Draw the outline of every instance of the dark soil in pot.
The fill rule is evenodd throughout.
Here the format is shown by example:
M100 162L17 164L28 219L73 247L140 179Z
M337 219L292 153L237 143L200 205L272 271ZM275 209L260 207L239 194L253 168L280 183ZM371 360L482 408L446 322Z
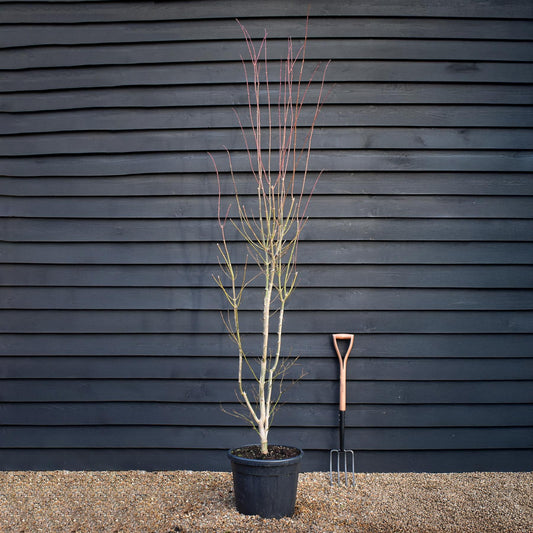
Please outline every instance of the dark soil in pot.
M268 454L264 456L261 452L260 446L255 445L233 449L232 452L234 456L245 458L263 460L277 460L293 458L300 454L300 450L296 448L277 445L268 445Z

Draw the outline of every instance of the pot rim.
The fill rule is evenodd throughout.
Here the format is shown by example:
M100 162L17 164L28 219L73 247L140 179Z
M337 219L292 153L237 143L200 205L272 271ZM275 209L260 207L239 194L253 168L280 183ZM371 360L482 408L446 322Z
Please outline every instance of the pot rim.
M245 465L254 465L266 467L276 467L293 464L301 461L304 454L303 450L296 446L292 446L277 444L273 445L281 446L298 450L299 454L294 457L283 459L257 459L245 458L234 455L232 452L239 448L245 448L248 446L257 446L257 444L250 444L232 448L227 451L227 455L232 462Z

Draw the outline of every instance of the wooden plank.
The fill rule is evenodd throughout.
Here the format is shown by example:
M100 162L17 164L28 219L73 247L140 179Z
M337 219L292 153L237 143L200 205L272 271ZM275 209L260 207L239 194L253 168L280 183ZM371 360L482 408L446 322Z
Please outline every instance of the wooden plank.
M473 288L490 289L533 288L533 266L513 265L331 265L304 265L300 270L298 287L384 287ZM37 286L44 287L67 287L71 286L84 287L214 287L212 275L215 271L211 265L82 265L75 268L63 265L0 264L0 286L9 287ZM251 279L251 286L259 286L259 281ZM249 272L252 279L256 271L250 268Z
M291 298L289 307L291 311L313 311L320 301L320 311L364 310L405 311L434 310L439 311L463 310L485 311L504 310L513 311L533 309L533 291L522 289L476 289L348 288L310 288L300 287ZM194 311L219 310L228 307L225 297L218 288L156 288L152 287L140 288L125 287L121 288L101 287L84 288L74 287L0 287L0 309L27 310L188 310ZM245 311L259 310L262 306L264 287L250 288L244 296L240 310Z
M181 334L151 334L137 332L129 334L0 334L0 353L5 356L185 356L196 356L216 353L218 357L236 357L235 347L225 333L208 333L201 336L188 332ZM424 333L400 334L368 333L352 330L357 334L351 357L421 358L531 358L532 334L509 333L502 335L496 333L478 334L428 334ZM284 348L289 353L300 354L310 357L334 356L331 340L331 332L319 333L292 334L288 331L284 336ZM244 334L245 346L257 346L261 341L259 335Z
M225 85L142 87L104 88L61 90L38 92L33 91L4 93L0 105L0 109L5 112L52 111L58 110L101 108L144 108L198 106L243 105L247 101L245 85L225 84ZM328 105L367 104L431 104L435 105L444 104L477 105L486 104L529 105L533 104L533 94L519 85L494 84L418 83L361 82L357 83L344 82L336 85L327 82L324 88ZM319 90L316 83L309 88L309 101L315 101Z
M48 380L2 380L0 402L130 402L134 401L200 403L234 403L236 384L234 380L217 380L215 388L213 380L156 380L144 379L132 380L86 380L80 379ZM348 381L347 394L349 405L364 404L461 404L465 403L480 404L498 404L531 403L533 398L531 381L433 382L382 382ZM338 381L301 381L286 391L284 398L287 403L306 403L329 404L333 410L338 403Z
M418 195L422 194L447 195L470 195L529 196L533 195L533 182L529 174L486 172L480 173L415 172L410 171L394 172L335 172L327 171L317 184L316 193L321 195L336 194L351 195L356 194L403 194ZM156 174L116 176L83 177L29 177L19 178L0 176L0 189L5 195L16 196L79 196L138 196L211 195L217 188L215 176L211 173L173 174L160 175ZM240 191L253 193L253 182L248 173L236 173L235 177ZM233 189L230 176L221 172L221 185L223 194L231 194Z
M175 377L182 379L236 379L236 357L229 360L215 352L207 356L183 357L130 357L126 356L70 357L1 357L0 379L76 379L82 377L86 379L167 379ZM462 381L509 380L533 380L533 358L377 358L352 356L349 361L348 378L358 381L445 381L458 380ZM300 379L304 381L325 380L337 381L338 377L338 363L332 352L328 357L316 358L300 357L286 373L287 380ZM249 380L253 376L246 370L245 375Z
M336 331L354 331L360 333L515 333L533 333L532 313L528 311L369 311L346 310L341 312L326 311L318 307L312 312L299 311L287 314L285 321L285 332L290 333L320 332L326 334ZM141 311L123 310L119 311L59 310L0 310L0 332L5 333L187 333L224 333L225 329L218 311ZM243 311L240 315L242 333L252 333L258 330L258 315L252 311Z
M529 450L515 450L517 455L513 457L513 451L509 450L464 450L460 451L454 450L443 450L435 452L425 451L375 452L362 452L358 455L361 471L367 472L439 472L500 471L505 472L529 470L533 467L533 452ZM329 460L325 457L320 458L320 452L308 452L310 470L316 464L317 470L324 469L329 465Z
M96 132L16 135L3 137L0 152L1 156L115 153L157 152L184 152L202 150L219 151L222 145L231 150L242 150L244 143L242 133L235 129L211 129L207 131L201 130L154 130L134 132ZM533 143L533 129L487 128L464 129L444 128L401 128L349 127L315 128L313 148L319 150L328 149L414 149L479 150L483 149L506 150L528 150ZM278 146L278 135L273 135L273 146ZM253 140L247 131L248 143Z
M531 195L533 191L533 183L528 176L517 173L470 172L466 173L426 172L416 172L404 171L396 173L351 172L341 173L326 171L317 185L316 194L350 194L396 194L400 191L404 194L447 194L498 195L504 197L510 195ZM220 175L223 182L226 176ZM206 187L206 192L210 189Z
M533 221L518 219L445 219L400 218L381 218L338 218L314 220L302 230L302 239L310 241L325 241L333 239L340 241L365 241L369 240L392 241L501 241L526 242L531 240ZM218 230L212 220L195 219L191 220L129 219L86 220L74 219L14 218L0 219L0 231L6 240L17 242L190 242L219 240ZM230 241L240 239L236 231L231 226L225 234ZM506 202L500 201L500 208Z
M356 159L352 150L334 150L314 151L309 163L309 172L318 172L324 169L339 171L400 171L404 170L433 171L455 171L464 172L473 171L530 172L533 168L533 151L513 151L477 150L473 151L431 150L358 150ZM127 154L64 156L4 157L0 159L0 170L4 175L24 177L42 176L65 176L78 175L82 176L121 175L139 173L196 172L210 172L214 165L205 153L189 153L178 156L173 152L162 152L155 154ZM234 168L238 171L245 171L249 169L249 159L246 152L233 152L232 157ZM221 153L217 156L217 164L222 171L228 171L229 165L226 155Z
M499 264L506 265L530 265L533 252L532 243L433 242L354 242L332 241L328 243L302 241L299 246L299 264L417 264L466 265L470 264L483 265ZM149 265L168 264L182 265L203 264L217 264L217 251L214 243L34 243L5 243L0 243L0 259L2 263L91 265L92 264L124 265L145 264ZM237 257L245 257L245 251L235 244Z
M0 421L2 425L19 426L24 425L57 426L82 425L86 426L125 425L163 426L172 425L240 426L242 422L235 417L226 415L219 405L199 404L121 402L77 403L13 403L0 405ZM533 415L533 407L529 405L505 405L352 405L346 413L346 423L348 427L516 427L526 426ZM332 405L293 404L282 407L275 417L276 428L294 427L294 420L298 420L298 427L336 427L338 413ZM227 411L238 408L240 404L230 404L223 406Z
M143 108L133 109L111 109L13 114L7 113L2 117L0 134L10 134L93 130L126 131L157 129L232 128L237 127L237 120L229 107L212 107L150 109ZM318 122L318 126L344 126L351 123L359 126L386 127L416 127L463 128L486 127L524 128L533 126L533 111L531 106L479 105L449 106L419 104L421 105L352 105L324 106ZM238 106L237 111L245 118L246 108ZM309 123L303 111L301 123L302 127Z
M245 83L242 63L235 61L220 63L167 63L169 64L82 67L12 70L9 75L0 78L0 92L39 90L73 89L77 88L166 85ZM533 80L533 64L516 62L464 61L442 61L336 60L330 64L327 73L328 82L430 82L501 83L502 79L514 84L530 84ZM304 73L304 79L308 79L312 71ZM275 73L271 77L271 82L277 82Z
M230 465L224 449L204 450L177 448L167 449L67 449L3 449L0 459L0 467L5 470L112 470L175 470L177 465L187 465L188 469L197 470L230 471ZM530 471L533 467L533 451L523 449L505 450L468 450L358 451L358 472L460 472L499 471L503 472L522 471ZM314 450L312 442L305 448L305 454L302 465L302 471L308 472L327 471L329 467L328 450ZM251 439L243 435L244 440L232 443L233 447Z
M163 18L159 20L141 20L130 23L119 20L100 23L96 22L87 25L72 23L58 23L57 19L43 24L28 23L7 24L2 16L0 30L0 47L14 47L48 45L69 45L103 43L125 43L187 41L197 41L199 34L204 41L214 40L241 39L241 33L234 19L198 20L194 22ZM319 12L311 18L309 38L329 38L333 35L340 38L452 39L490 40L521 40L530 41L533 30L533 23L529 20L500 18L496 19L456 18L452 20L432 17L416 18L392 17L390 13L384 16L374 17L350 16L344 12L342 17L322 17ZM267 28L270 38L302 38L305 32L305 16L294 18L259 18L262 14L255 13L245 21L247 29L254 38L261 38Z
M157 64L162 63L193 63L234 60L242 55L246 57L246 45L244 40L236 41L223 41L161 42L150 44L129 43L125 44L69 46L46 46L34 47L30 50L19 47L0 50L0 70L16 70L36 68L76 67L83 66ZM492 61L529 62L533 60L533 47L530 42L445 40L423 39L317 39L312 38L307 41L306 60L313 61L334 59L338 60L397 60L486 61L488 57ZM268 55L273 61L286 56L288 47L285 39L270 38L268 45ZM303 44L297 39L293 44L295 51Z
M0 428L0 448L56 448L60 447L77 448L154 448L183 447L212 448L217 445L228 449L234 441L242 435L242 430L235 428L157 427L101 426L83 427L57 427L52 430L46 427L27 427L11 426ZM533 429L528 428L346 428L346 441L356 443L359 450L419 450L529 448L533 439ZM337 428L309 428L303 433L300 428L283 428L286 441L296 446L304 448L308 442L314 442L315 447L325 449L334 444L337 437Z
M498 196L450 195L408 195L404 194L390 195L322 195L317 193L313 195L308 211L309 218L344 218L462 218L485 219L489 218L510 219L531 219L533 212L533 197L518 196L502 198ZM98 219L129 219L163 219L210 219L212 226L217 226L216 219L218 196L202 196L112 197L16 197L0 196L0 212L2 217ZM257 208L257 197L242 195L241 202L252 214ZM222 208L236 203L233 196L224 196L221 200ZM239 216L235 207L227 213L229 217ZM211 227L210 235L218 240ZM533 171L533 151L531 161ZM318 226L323 221L313 224ZM179 227L174 226L179 234Z
M240 17L257 16L257 8L248 2L241 0L229 0L222 5L215 0L211 0L196 4L192 2L159 3L154 5L141 2L128 2L127 9L121 2L91 3L58 3L52 4L35 2L13 3L5 3L2 18L3 23L46 22L74 23L125 20L131 21L162 20L185 20ZM420 4L413 4L407 0L390 0L378 3L371 0L364 0L355 4L341 5L334 3L324 5L320 0L309 0L309 11L324 16L397 16L436 17L440 16L456 18L468 17L477 18L533 18L533 9L527 0L507 0L503 1L490 0L481 4L477 3L465 5L459 0L451 0L445 4L437 0L433 0ZM305 17L299 4L288 3L281 0L272 0L261 7L261 16Z

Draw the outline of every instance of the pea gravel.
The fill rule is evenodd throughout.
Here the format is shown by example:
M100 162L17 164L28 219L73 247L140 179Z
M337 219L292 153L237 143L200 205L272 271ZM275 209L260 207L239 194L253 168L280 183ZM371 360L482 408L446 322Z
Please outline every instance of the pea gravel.
M212 532L216 533L263 532L366 532L490 532L533 533L533 473L393 474L356 474L356 489L334 485L330 487L327 473L301 473L295 515L291 518L265 520L255 516L242 516L234 510L231 473L182 471L168 472L123 471L87 472L51 471L47 472L0 472L0 529L1 533L20 532L90 532L189 533Z

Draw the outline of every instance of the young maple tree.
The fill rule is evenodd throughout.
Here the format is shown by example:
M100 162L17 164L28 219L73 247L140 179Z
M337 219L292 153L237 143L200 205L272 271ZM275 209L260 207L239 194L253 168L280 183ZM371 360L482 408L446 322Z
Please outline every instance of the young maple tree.
M307 210L321 172L314 180L308 180L312 138L318 116L323 104L325 76L329 62L322 69L317 64L304 82L308 23L307 18L303 43L296 48L291 38L288 39L286 56L279 62L279 80L273 86L269 79L269 60L267 56L267 32L256 46L246 28L238 21L245 38L249 59L241 58L245 74L248 102L247 117L245 121L235 112L241 130L251 174L255 180L256 192L254 201L240 192L230 153L226 147L233 190L234 216L230 216L232 205L223 210L221 177L218 166L210 153L218 180L218 222L222 241L218 246L221 274L213 276L229 304L229 313L224 323L238 350L238 394L247 414L236 414L250 422L259 435L262 455L268 454L268 434L282 391L281 383L289 365L282 355L282 335L287 301L295 289L298 273L296 269L298 243L307 220ZM263 288L261 324L262 343L258 354L248 354L243 342L240 312L244 296L259 279ZM242 271L238 270L227 231L228 222L246 244L247 254ZM258 274L247 278L248 263L255 263ZM310 106L305 103L311 92L315 93L314 103ZM307 126L299 128L304 109ZM246 366L253 377L252 381L245 379Z

